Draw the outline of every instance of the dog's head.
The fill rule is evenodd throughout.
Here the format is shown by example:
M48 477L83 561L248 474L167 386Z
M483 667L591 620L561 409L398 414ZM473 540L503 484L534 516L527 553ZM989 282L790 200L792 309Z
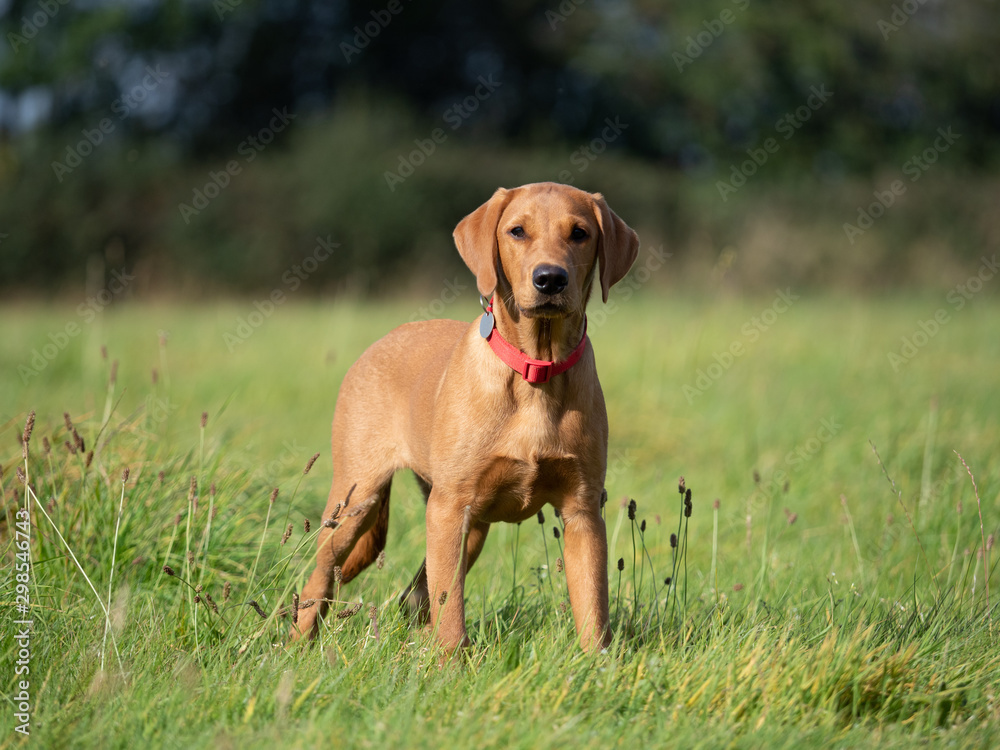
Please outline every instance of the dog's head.
M487 297L496 291L515 304L520 313L528 317L560 317L584 309L596 270L599 266L603 301L607 301L610 287L624 277L637 256L639 243L636 233L611 210L602 196L557 183L535 183L512 189L498 189L490 199L458 224L453 235L462 258L475 275L479 291Z

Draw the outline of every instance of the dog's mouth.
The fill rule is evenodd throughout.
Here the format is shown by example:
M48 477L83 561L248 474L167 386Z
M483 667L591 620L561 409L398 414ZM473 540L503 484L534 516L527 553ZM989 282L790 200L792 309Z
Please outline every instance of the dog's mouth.
M567 316L571 311L566 305L555 302L550 301L528 307L518 305L520 311L526 318L558 318Z

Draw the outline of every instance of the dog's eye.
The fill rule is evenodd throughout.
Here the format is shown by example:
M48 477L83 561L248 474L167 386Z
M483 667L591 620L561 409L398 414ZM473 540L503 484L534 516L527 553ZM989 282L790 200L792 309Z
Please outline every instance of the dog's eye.
M579 241L587 238L588 234L585 230L579 227L575 227L571 233L571 239Z
M522 238L524 235L524 231L522 226L516 226L509 230L510 235L516 238Z

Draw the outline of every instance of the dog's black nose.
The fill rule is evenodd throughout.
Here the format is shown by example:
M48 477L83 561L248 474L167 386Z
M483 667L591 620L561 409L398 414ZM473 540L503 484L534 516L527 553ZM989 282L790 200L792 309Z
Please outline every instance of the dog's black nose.
M546 295L554 295L559 293L567 287L569 279L568 274L566 270L558 266L548 264L544 264L539 266L533 271L532 280L536 289Z

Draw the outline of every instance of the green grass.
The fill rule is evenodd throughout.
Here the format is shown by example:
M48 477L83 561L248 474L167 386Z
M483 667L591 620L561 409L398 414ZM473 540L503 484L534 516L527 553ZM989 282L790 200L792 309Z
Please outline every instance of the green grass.
M5 515L2 633L16 630L13 516L26 494L15 475L26 414L37 411L28 470L37 495L107 606L120 666L100 603L48 521L32 506L31 733L39 747L409 747L808 746L911 747L916 740L976 748L1000 744L1000 586L993 585L989 612L984 584L982 540L1000 525L999 303L984 294L960 311L896 373L886 356L946 302L943 295L880 301L802 296L753 342L740 331L775 300L688 299L651 292L619 303L604 322L595 304L590 323L611 424L607 509L614 647L591 658L577 650L551 510L545 525L496 526L468 582L467 620L474 645L463 658L442 666L430 638L406 622L393 603L423 557L422 504L413 479L401 474L394 485L387 559L342 590L343 604L365 603L354 617L329 621L319 649L288 648L281 613L307 574L330 478L329 427L340 379L366 346L427 302L287 304L230 353L223 337L253 306L119 306L88 322L72 308L0 307L0 458ZM1 744L13 745L16 644L4 635L0 655ZM81 328L38 374L24 382L18 369L71 321ZM693 514L679 536L687 548L667 589L680 513L679 474L693 491ZM734 341L746 349L698 395L688 389ZM67 451L66 411L93 458ZM478 309L468 294L445 314L472 320ZM220 612L197 604L183 576L212 596ZM125 465L130 468L119 531L115 533ZM955 450L964 456L978 483L982 522L973 485ZM635 526L627 518L623 498L638 502ZM115 387L109 388L110 361L119 360ZM321 456L307 476L301 470L315 452ZM367 614L376 605L377 639Z

